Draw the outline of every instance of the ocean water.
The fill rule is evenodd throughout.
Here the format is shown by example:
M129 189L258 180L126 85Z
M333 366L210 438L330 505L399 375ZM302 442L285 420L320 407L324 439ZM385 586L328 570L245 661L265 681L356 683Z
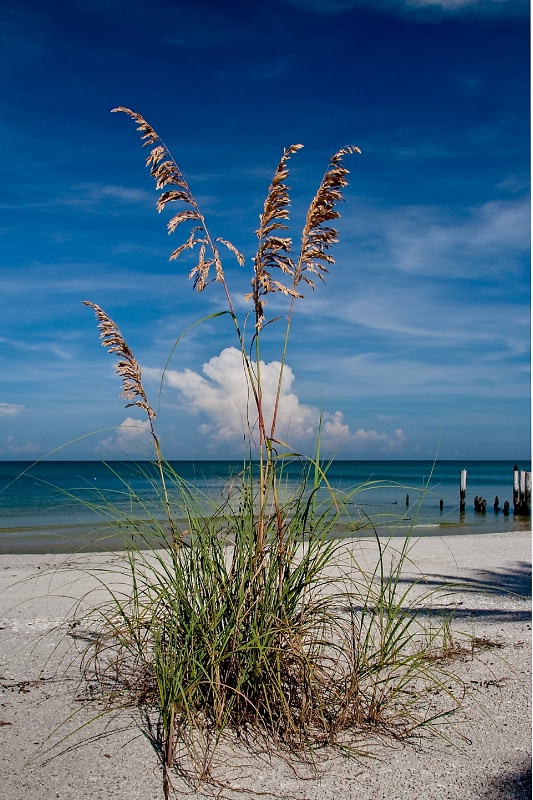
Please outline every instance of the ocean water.
M342 493L350 493L350 502L338 533L353 535L403 535L411 528L416 536L448 535L472 533L478 534L530 529L530 519L513 515L513 462L504 461L373 461L333 461L327 472L330 487ZM149 462L44 461L36 463L0 461L0 553L33 552L71 552L81 548L90 550L122 546L123 540L116 528L120 520L162 518L161 504L156 491L157 477L154 465ZM206 509L210 501L220 505L226 501L231 487L236 485L243 463L234 461L177 461L170 464L179 477L199 493L201 506ZM298 461L284 467L281 492L291 494L302 470ZM461 514L459 508L460 472L467 469L466 512ZM473 504L476 495L487 499L487 513L475 512ZM494 511L493 504L497 495L502 509L506 499L510 504L510 515ZM179 520L179 492L171 486L171 496ZM318 500L325 500L328 492L323 488L318 494ZM519 463L520 469L531 470L530 463Z

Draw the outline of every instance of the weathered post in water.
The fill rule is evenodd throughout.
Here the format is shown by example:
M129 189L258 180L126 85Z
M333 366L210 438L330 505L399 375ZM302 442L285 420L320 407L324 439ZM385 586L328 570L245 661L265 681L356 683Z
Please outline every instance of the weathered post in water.
M523 516L529 516L531 512L531 472L527 472L519 469L516 464L513 470L513 499L514 513Z
M513 508L515 513L517 512L519 504L519 496L520 474L520 470L517 464L513 469Z
M523 516L529 516L531 508L530 506L531 496L531 473L522 470L520 471L519 490L519 494L518 513Z
M460 482L460 511L463 512L465 511L466 501L466 490L467 472L466 468L461 471Z

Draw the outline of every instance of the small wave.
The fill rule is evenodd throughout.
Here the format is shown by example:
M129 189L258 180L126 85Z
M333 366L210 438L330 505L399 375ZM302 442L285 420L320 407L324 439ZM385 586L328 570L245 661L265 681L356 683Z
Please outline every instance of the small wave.
M417 523L419 524L415 524L411 527L416 528L438 528L442 527L440 523Z

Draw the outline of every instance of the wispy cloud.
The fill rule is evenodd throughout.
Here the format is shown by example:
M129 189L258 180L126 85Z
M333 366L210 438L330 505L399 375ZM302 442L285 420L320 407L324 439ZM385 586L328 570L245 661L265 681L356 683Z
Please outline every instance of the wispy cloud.
M109 185L94 183L72 185L65 193L57 197L56 201L59 205L63 205L95 212L102 208L107 215L109 211L110 201L117 201L119 207L125 205L141 205L145 207L150 204L155 205L155 194L143 190L116 185Z
M332 340L331 332L341 320L345 326L344 334L334 347L347 346L348 338L356 350L383 349L399 358L414 348L424 348L426 362L463 364L471 362L486 369L484 355L490 347L493 359L502 364L528 352L529 343L530 313L526 288L529 282L529 202L523 201L492 201L459 213L445 208L398 207L394 208L365 207L345 222L344 238L337 264L333 266L331 280L316 293L311 293L298 310L313 327L313 333L324 342ZM505 369L512 370L514 364L508 363ZM327 362L320 369L328 372Z
M393 6L418 9L431 8L435 8L450 12L474 11L481 14L498 13L507 13L515 11L516 7L520 7L523 11L527 4L522 0L396 0L391 3Z
M47 15L44 9L28 8L27 4L7 3L4 7L0 23L0 41L6 64L28 63L44 49L47 29ZM33 32L33 36L28 36L28 30Z
M0 416L12 416L18 414L22 411L24 407L18 404L4 403L0 403Z
M491 346L500 358L524 354L528 349L530 319L527 304L520 305L502 301L495 305L488 302L476 302L475 289L462 284L446 292L446 287L405 284L391 278L388 284L368 287L340 300L337 293L315 300L310 305L315 315L321 317L321 325L326 326L329 319L342 320L347 327L346 334L352 329L364 329L402 338L390 339L393 353L406 347L420 347L423 343L429 357L436 356L432 348L446 349L450 352L467 347L469 356L477 348ZM353 341L354 349L368 344L359 333ZM486 300L486 294L480 286L480 299Z
M508 382L502 380L503 372L512 384L514 397L529 397L528 369L509 365L503 359L499 362L484 358L462 360L460 347L454 358L447 362L437 359L431 364L428 359L400 358L384 353L364 353L343 359L339 368L346 374L351 376L352 381L358 379L358 397L390 397L392 386L395 398L410 396L415 397L435 398L440 401L445 398L482 396L486 400L497 398L502 399L508 395Z
M393 12L404 15L412 15L417 12L419 17L424 12L439 12L449 14L473 13L483 16L496 14L509 15L514 15L518 13L526 13L529 6L526 0L284 0L288 5L305 10L323 14L336 14L360 8L371 8L376 11Z
M365 207L355 216L347 216L349 229L345 232L359 250L368 242L374 251L373 260L382 264L382 268L397 270L419 276L439 276L447 279L504 276L523 267L523 259L528 257L530 237L530 207L528 197L518 200L492 200L480 205L461 209L442 206L398 206L390 208Z
M390 267L421 275L439 275L463 277L466 270L470 279L479 276L487 277L489 273L500 273L516 269L516 257L527 252L529 243L530 213L528 201L517 202L491 201L479 207L469 209L458 221L444 210L433 208L406 208L395 211L388 217L387 238L391 254Z
M94 14L117 22L143 36L187 49L205 49L223 46L236 46L245 42L257 40L258 33L244 6L239 5L233 8L231 3L222 5L203 0L198 0L194 7L181 3L174 4L165 2L161 5L157 3L151 8L145 4L126 0L116 0L112 3L92 0L78 0L88 14ZM154 19L154 13L160 15L164 22ZM231 23L238 13L238 22Z

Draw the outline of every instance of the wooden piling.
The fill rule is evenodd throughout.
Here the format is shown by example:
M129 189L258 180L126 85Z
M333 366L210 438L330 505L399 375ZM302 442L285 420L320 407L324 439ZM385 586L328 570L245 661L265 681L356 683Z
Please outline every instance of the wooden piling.
M523 516L529 516L531 513L531 473L520 469L517 464L513 469L513 507L514 513Z
M467 473L467 469L462 469L460 477L460 511L464 512L466 505L466 491Z
M519 501L520 472L519 468L516 464L513 470L513 508L516 514L518 509Z

